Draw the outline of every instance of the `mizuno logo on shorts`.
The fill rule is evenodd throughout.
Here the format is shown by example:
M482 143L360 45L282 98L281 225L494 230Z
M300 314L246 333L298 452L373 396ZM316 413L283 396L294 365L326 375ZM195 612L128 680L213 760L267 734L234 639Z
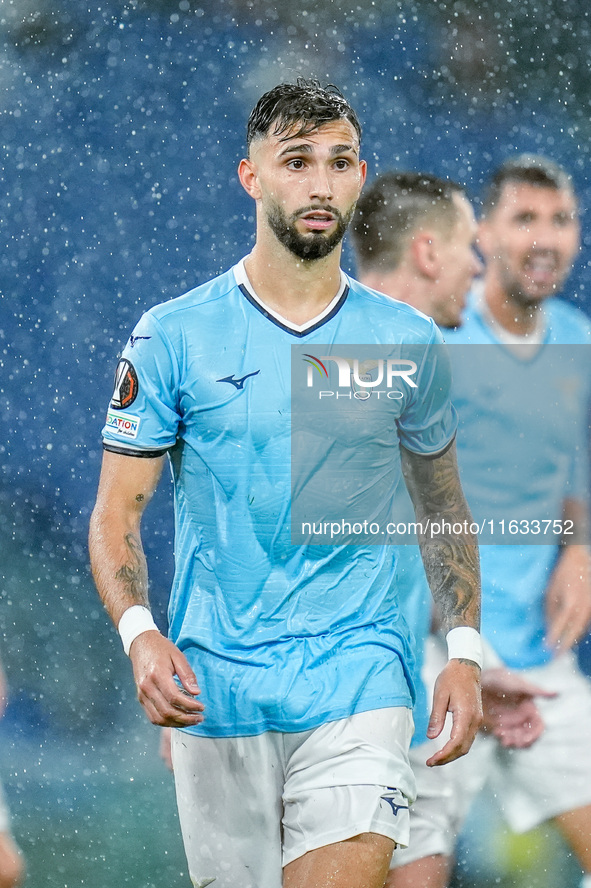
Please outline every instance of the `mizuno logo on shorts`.
M381 795L382 800L389 804L395 817L400 810L408 810L409 806L403 794L399 789L388 787L386 792Z

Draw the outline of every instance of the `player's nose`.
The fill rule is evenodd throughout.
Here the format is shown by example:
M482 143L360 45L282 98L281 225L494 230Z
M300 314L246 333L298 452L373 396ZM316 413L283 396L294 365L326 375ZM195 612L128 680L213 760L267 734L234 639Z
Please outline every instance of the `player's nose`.
M541 223L536 226L532 231L533 245L536 249L552 251L556 249L556 244L557 238L555 229L551 224Z
M310 190L309 194L312 201L317 200L323 202L332 200L333 194L333 188L327 171L320 168L314 170L310 183Z

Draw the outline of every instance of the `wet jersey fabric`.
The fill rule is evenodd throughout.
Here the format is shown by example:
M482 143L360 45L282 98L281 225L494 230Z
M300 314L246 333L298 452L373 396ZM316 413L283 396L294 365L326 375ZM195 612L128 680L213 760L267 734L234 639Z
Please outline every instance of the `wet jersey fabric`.
M399 547L396 558L395 586L401 610L414 638L414 651L415 655L412 678L415 689L415 702L413 713L415 727L411 746L420 745L427 740L427 731L431 707L424 681L421 674L424 663L425 644L431 628L431 617L433 602L418 545L407 544ZM408 521L414 521L412 505L406 491L402 492L406 494Z
M169 637L185 654L197 676L206 708L204 722L188 731L209 736L246 736L268 731L298 732L362 711L412 703L412 653L408 627L400 612L393 584L395 549L390 546L293 546L290 529L290 414L291 344L307 344L313 354L315 344L441 343L441 337L433 322L407 306L385 298L343 275L341 291L326 312L301 330L273 314L256 298L241 264L181 297L153 308L141 318L125 348L117 370L114 395L103 432L105 449L142 458L168 453L175 483L175 573L169 608ZM456 417L449 400L449 377L431 374L420 396L389 404L392 458L399 460L399 444L428 457L444 451L455 435Z
M510 518L547 521L562 520L564 498L585 500L588 496L588 426L591 326L583 313L554 297L544 303L545 332L539 347L526 354L500 341L484 314L481 298L471 298L461 328L446 332L453 372L452 400L459 413L457 446L459 467L463 488L475 520L495 527L497 539L504 519L505 539L510 543L507 527ZM553 658L546 644L545 593L559 550L555 542L547 545L538 544L539 535L533 544L480 545L482 584L482 626L484 635L507 666L515 668L536 667ZM479 353L460 347L464 344L487 346ZM560 346L578 346L567 350Z

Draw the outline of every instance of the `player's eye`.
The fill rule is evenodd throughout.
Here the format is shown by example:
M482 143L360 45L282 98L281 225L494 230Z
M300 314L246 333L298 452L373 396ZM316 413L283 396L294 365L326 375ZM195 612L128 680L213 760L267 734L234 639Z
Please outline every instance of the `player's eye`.
M294 170L302 170L305 165L303 160L299 158L293 158L288 162L287 167Z
M344 170L349 168L350 162L343 158L339 158L341 159L336 160L334 164L335 169L340 170Z
M561 228L566 227L574 221L574 216L564 213L566 214L559 214L554 217L554 225Z

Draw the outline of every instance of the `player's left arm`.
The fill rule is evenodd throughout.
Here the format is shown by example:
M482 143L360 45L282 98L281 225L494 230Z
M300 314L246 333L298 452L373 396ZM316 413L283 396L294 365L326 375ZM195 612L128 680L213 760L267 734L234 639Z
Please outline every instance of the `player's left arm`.
M547 645L557 652L569 649L584 636L591 622L591 552L589 546L589 519L587 502L569 497L564 503L563 512L563 525L565 533L559 555L546 590Z
M472 517L461 487L454 444L443 455L430 458L412 452L401 446L402 469L419 525L419 543L426 574L437 609L442 630L445 634L454 628L467 627L480 631L480 576L477 540L470 530ZM452 658L437 678L428 732L430 738L438 737L443 728L447 712L452 712L453 724L450 740L428 760L427 765L440 765L454 760L468 751L482 720L479 664L469 659Z

